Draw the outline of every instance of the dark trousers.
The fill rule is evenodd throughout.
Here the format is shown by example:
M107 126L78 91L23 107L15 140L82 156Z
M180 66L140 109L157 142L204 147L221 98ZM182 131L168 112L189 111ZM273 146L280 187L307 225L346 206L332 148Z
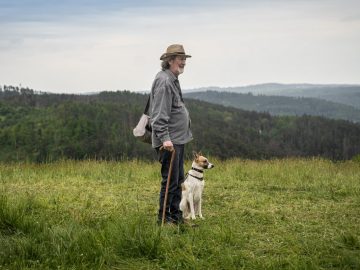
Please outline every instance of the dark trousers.
M168 196L166 207L166 221L178 223L182 221L182 213L179 207L181 199L181 185L184 181L184 145L174 145L175 152L175 156L173 161L172 172L169 185ZM164 201L167 180L170 167L170 162L172 153L168 151L160 151L157 148L156 150L158 154L160 163L162 164L161 169L161 173L162 179L161 184L159 204L158 220L161 221L162 217Z

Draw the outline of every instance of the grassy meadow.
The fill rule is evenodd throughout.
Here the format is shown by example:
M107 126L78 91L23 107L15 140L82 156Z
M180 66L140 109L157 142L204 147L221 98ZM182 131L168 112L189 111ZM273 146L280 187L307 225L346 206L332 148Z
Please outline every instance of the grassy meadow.
M159 163L138 161L109 162L103 161L62 161L46 164L0 164L0 270L5 269L360 269L360 161L335 162L319 159L288 159L264 161L255 161L235 159L226 161L211 160L217 167L206 172L203 212L205 220L195 220L199 226L193 228L185 225L160 227L155 224L158 205L158 194L160 186ZM187 161L186 170L192 165Z

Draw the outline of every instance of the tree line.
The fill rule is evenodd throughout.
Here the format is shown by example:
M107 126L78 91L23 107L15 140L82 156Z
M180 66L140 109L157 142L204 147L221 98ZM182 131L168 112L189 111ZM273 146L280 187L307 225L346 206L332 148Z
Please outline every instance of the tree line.
M5 88L0 90L0 161L19 161L46 162L65 158L76 159L97 159L116 160L137 158L142 159L156 159L155 153L151 146L138 141L132 136L132 131L144 109L147 99L147 95L127 91L103 92L91 95L55 94L34 91L30 89L13 89ZM192 121L192 129L195 139L186 147L189 158L192 150L201 151L208 155L224 158L238 157L253 159L264 159L297 156L305 157L316 156L337 160L349 159L360 154L360 125L341 120L334 120L312 116L272 116L268 114L242 110L189 99L185 99Z

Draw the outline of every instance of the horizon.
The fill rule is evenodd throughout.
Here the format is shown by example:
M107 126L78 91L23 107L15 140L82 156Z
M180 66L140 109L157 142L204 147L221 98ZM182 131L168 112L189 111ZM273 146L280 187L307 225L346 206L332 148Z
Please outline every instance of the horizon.
M4 85L23 86L42 91L59 93L77 93L120 88L135 92L150 90L155 75L160 69L160 56L169 44L178 43L183 44L186 52L191 55L180 81L183 89L203 88L213 84L219 87L242 87L273 82L284 84L342 84L359 85L360 57L360 2L353 0L296 0L292 1L278 0L235 1L227 0L221 2L206 0L195 2L185 0L180 3L158 0L146 1L84 0L55 2L42 0L5 0L0 3L0 21L3 26L0 30L0 57L2 64L0 68L0 83Z
M266 83L252 84L247 85L231 86L226 86L222 87L218 86L206 86L194 88L182 89L184 93L191 91L192 92L196 92L196 90L202 91L211 90L215 91L224 89L249 88L265 86L269 85L290 86L297 86L320 87L360 87L360 84L342 84L330 83L324 84L320 83L316 84L310 83L287 83L270 82ZM70 94L68 95L75 94L83 95L90 94L97 94L103 92L107 92L128 91L134 93L146 94L150 92L150 89L140 90L118 89L102 89L77 92L46 91L41 89L35 89L31 87L27 86L19 85L20 86L14 85L0 84L0 90L4 90L5 86L9 87L13 87L21 89L29 89L39 93L60 94ZM210 88L216 88L214 89Z

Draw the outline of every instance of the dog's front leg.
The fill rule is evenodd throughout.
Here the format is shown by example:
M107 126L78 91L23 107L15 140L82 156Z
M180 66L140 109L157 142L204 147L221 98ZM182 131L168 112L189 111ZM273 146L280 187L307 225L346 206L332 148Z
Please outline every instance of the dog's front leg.
M189 199L188 197L189 201L191 214L191 217L193 220L196 219L195 214L194 204L193 193L190 193L189 195Z
M202 214L202 198L200 197L198 208L199 208L199 216L201 219L205 219L204 218Z

